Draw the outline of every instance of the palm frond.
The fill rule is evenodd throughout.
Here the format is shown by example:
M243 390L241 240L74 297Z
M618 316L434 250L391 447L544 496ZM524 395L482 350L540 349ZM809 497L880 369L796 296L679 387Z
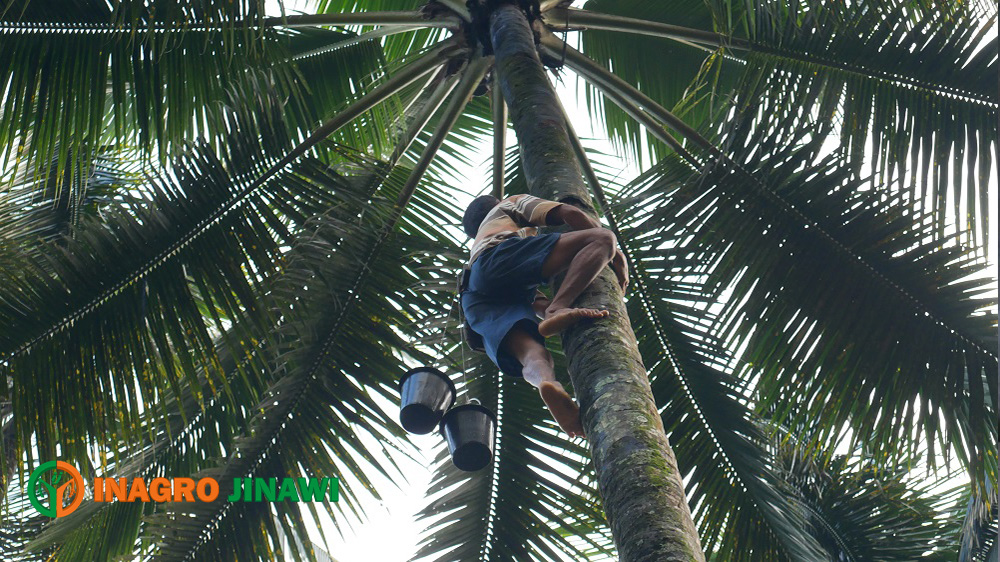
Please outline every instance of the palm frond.
M345 233L321 219L315 236L297 242L299 262L290 264L283 291L289 323L278 332L279 343L284 350L270 386L256 407L250 430L237 439L221 464L201 471L229 484L235 476L339 475L345 481L338 509L359 510L359 495L376 491L365 473L373 468L387 475L393 466L365 449L358 436L365 433L380 441L400 439L402 433L373 400L374 395L388 396L396 374L406 369L400 357L389 353L391 348L406 349L405 343L390 326L407 326L413 314L408 304L434 305L414 298L406 288L416 281L407 269L399 268L419 246L401 236L365 265L366 283L357 283L357 272L368 256L373 238L380 239L382 215L366 211L370 218ZM248 506L215 503L190 506L179 512L163 514L153 531L162 543L155 559L182 559L197 551L199 559L227 559L227 535L217 531L234 525L244 529L269 516L267 512L247 511ZM247 549L257 549L268 533L250 539ZM330 330L355 335L351 338L330 337ZM305 528L298 524L296 532L304 535ZM300 295L303 285L312 289ZM394 303L407 303L402 310Z
M919 426L927 439L954 448L973 476L985 467L996 470L994 433L984 421L996 411L984 395L995 391L995 380L990 376L997 357L990 347L996 331L996 317L988 312L989 281L968 277L983 268L963 245L944 245L935 238L932 223L896 198L885 198L881 192L863 190L849 166L833 155L813 161L816 147L788 145L788 138L769 136L769 131L741 128L737 117L721 143L737 160L739 169L722 161L683 182L665 176L634 196L662 201L649 219L677 232L677 238L690 240L690 275L707 275L708 286L731 291L719 328L728 348L738 349L745 344L743 378L756 380L762 406L781 407L777 418L808 416L812 424L831 429L849 424L874 452L912 442L913 436L894 428ZM938 426L939 411L947 427Z
M88 169L73 166L85 162L105 144L131 146L164 160L187 141L206 136L213 145L225 141L226 106L235 100L246 104L270 88L290 102L287 123L293 137L308 131L319 121L381 76L383 61L377 42L355 42L354 34L313 28L293 29L268 27L245 33L211 27L212 22L193 22L204 27L188 31L190 21L147 34L111 23L130 7L126 4L116 14L103 7L78 22L62 24L60 19L36 19L28 13L19 19L1 23L0 64L5 69L0 77L4 93L0 103L0 142L4 162L32 165L36 173L47 168L42 163L54 162L54 178L61 183L64 175L87 177ZM380 137L362 132L385 130L375 127L353 132L355 146L367 146ZM323 64L323 72L314 72L317 64Z
M264 340L249 354L239 357L231 353L226 337L218 336L215 342L221 368L226 374L228 395L212 394L203 366L199 366L198 387L183 381L179 398L167 397L162 405L163 415L153 412L144 412L139 442L117 442L118 450L104 452L99 461L103 474L116 477L142 478L148 483L153 478L193 474L213 464L233 448L233 438L247 427L247 422L267 383L269 361L274 357ZM72 514L44 524L25 547L26 552L55 552L59 561L83 558L109 560L149 553L151 547L136 540L142 534L145 517L155 514L154 507L128 502L85 502ZM105 442L103 448L113 447L117 443Z
M732 374L733 358L712 331L714 296L686 274L695 261L689 255L684 234L659 227L653 211L658 205L641 186L651 178L646 175L625 190L632 196L609 209L619 229L621 242L630 260L635 289L629 305L644 361L648 366L653 391L681 471L686 475L689 499L707 553L719 560L789 559L794 560L821 559L822 549L810 532L805 507L788 491L767 444L766 434L758 427L764 422L753 412L749 389ZM656 181L685 181L695 173L675 155L660 163Z
M648 201L634 208L609 203L604 186L615 183L601 180L579 138L569 125L569 135L589 185L624 252L636 290L628 305L630 318L645 318L637 332L644 363L652 366L649 376L665 429L678 455L678 466L688 477L689 497L706 552L723 559L736 560L743 556L800 559L818 558L821 547L808 531L803 506L785 491L787 487L773 467L773 457L766 449L764 435L757 427L762 422L750 409L744 387L729 373L729 354L709 330L711 323L707 309L714 299L702 292L696 283L670 277L673 269L686 258L663 250L683 246L680 240L659 239L643 220ZM672 163L677 178L689 177L693 172L676 154Z
M253 116L244 118L255 127L250 133L251 141L245 137L232 139L226 146L234 171L235 179L230 178L232 194L209 208L199 208L201 220L196 221L179 235L175 235L158 253L145 253L154 259L144 261L142 266L135 269L113 283L107 283L112 287L101 292L99 297L82 306L70 308L61 320L42 330L40 335L31 333L12 336L7 353L17 355L41 339L57 333L66 327L70 318L84 315L121 289L138 281L156 269L161 262L189 245L200 236L209 231L231 212L245 202L287 165L313 148L321 141L417 79L433 70L439 63L437 57L446 51L448 45L443 45L406 66L393 77L372 90L316 129L310 137L292 148L280 129L275 129L273 124L281 122L280 113L245 111ZM283 154L281 160L266 157L271 154ZM202 151L208 160L215 158L214 154ZM242 130L239 124L233 123L234 131ZM275 103L273 96L269 102Z
M49 169L37 174L28 166L14 172L13 179L4 182L5 186L0 192L0 245L19 252L30 253L47 243L58 243L59 238L72 238L74 229L78 227L81 219L91 221L98 220L103 213L115 206L129 206L138 204L134 192L141 191L143 166L140 155L122 150L109 149L96 153L93 161L72 168L90 168L89 176L81 179L69 178L60 186L56 176L56 162L52 162Z
M897 180L915 204L932 210L938 230L943 233L948 224L986 240L989 216L987 199L989 172L998 162L997 120L1000 103L995 76L997 72L997 43L985 39L996 20L984 21L964 3L954 3L947 8L915 9L907 0L880 3L865 11L832 4L806 1L785 12L759 9L748 33L754 44L748 62L748 72L795 73L839 94L839 152L859 166L868 161L882 185ZM792 99L795 91L775 83L775 88L760 94L775 99Z
M383 284L408 277L406 268L393 274L389 265L405 262L399 252L423 251L416 237L395 245L388 242L401 218L408 217L400 230L402 236L435 231L435 223L423 223L426 213L406 212L406 206L444 139L486 71L488 60L481 59L471 62L443 113L438 131L424 149L421 158L400 186L395 205L379 218L378 226L338 240L336 247L354 258L355 266L330 269L329 259L337 233L318 233L314 239L299 242L314 245L312 265L289 285L290 303L281 315L293 318L314 306L328 312L308 325L290 324L286 329L290 351L282 357L281 372L288 372L273 384L266 399L257 408L255 430L240 441L237 449L220 468L205 471L225 482L263 470L285 458L301 459L315 444L300 437L314 432L289 429L334 414L344 420L370 419L366 426L374 437L382 439L384 431L400 435L401 430L390 425L367 395L378 376L386 387L400 367L377 369L374 375L352 374L362 362L375 366L400 364L385 349L405 346L390 326L405 326L414 313L408 307L416 303L415 292L407 292L409 299L391 298L396 292ZM214 530L246 515L240 506L216 502L191 506L163 522L158 560L184 559L197 552L200 557L227 556L226 549L215 546L226 540ZM362 349L340 337L345 332L369 337L371 356L358 357ZM320 301L313 304L299 302L301 286L319 282ZM333 433L321 439L337 451L342 462L354 463L350 451L332 444ZM354 453L385 472L380 463L363 449ZM385 260L378 277L372 277L375 260ZM341 424L340 435L355 435L349 424ZM350 464L350 474L363 474L358 464ZM321 469L335 468L333 461L324 456L326 464ZM361 477L362 486L374 492L367 478ZM340 362L341 357L357 357L350 361ZM305 530L296 524L297 533ZM373 319L385 319L373 325ZM325 383L327 390L316 387ZM288 471L290 464L280 465Z
M616 76L639 89L662 106L684 108L683 116L692 126L699 127L723 101L722 97L735 85L740 69L736 63L713 54L716 49L693 43L683 43L655 37L627 35L610 31L588 30L580 35L581 50L604 67L611 68ZM706 5L678 0L669 2L642 0L615 2L604 0L589 0L583 7L596 12L660 21L702 29L711 29L713 15ZM639 161L643 146L648 145L657 159L667 152L662 144L649 142L634 119L615 104L602 103L601 97L593 85L588 85L586 101L592 115L600 117L613 141ZM551 25L574 26L574 10L564 10L558 15L552 15L546 21ZM656 56L637 57L634 53L656 53ZM669 67L664 67L663 60L669 60ZM692 103L691 96L696 96L698 103Z
M192 28L207 24L222 31L233 32L249 23L261 20L265 13L265 2L261 0L247 0L236 4L223 0L172 0L160 1L138 0L125 0L117 3L112 22L139 32L152 25L172 25L181 29ZM104 2L90 0L64 0L49 2L35 2L31 0L9 0L0 13L1 18L22 18L27 21L51 21L68 24L88 23L95 24L105 23L112 12Z
M250 111L244 122L231 115L224 163L207 147L202 147L150 181L150 201L122 210L108 220L74 232L74 240L51 255L41 256L4 273L9 280L4 298L6 323L4 372L14 378L10 393L21 420L45 420L40 427L18 426L23 444L38 430L47 448L64 439L78 447L66 454L81 459L88 436L113 435L126 440L135 429L141 404L156 404L154 396L178 392L179 374L191 377L199 364L217 365L211 342L211 330L226 333L225 322L267 314L256 302L259 278L280 267L281 246L290 239L289 222L301 222L325 209L307 183L291 184L302 192L288 192L282 181L273 181L251 201L245 199L322 138L435 66L434 56L417 61L355 103L275 164L269 154L282 154L283 133L280 114ZM71 394L78 397L78 408L54 408L56 388L40 372L54 376L60 372L76 373ZM251 345L250 334L233 338L239 347ZM57 351L88 348L92 353L76 355ZM145 335L128 346L130 332Z
M267 208L265 200L256 200L218 221L198 245L173 248L179 232L198 227L243 184L245 175L260 169L266 159L260 152L258 124L234 121L224 162L208 147L196 146L169 171L150 172L142 201L109 210L100 221L88 221L73 232L74 237L30 258L20 270L4 271L3 322L5 393L13 403L22 447L36 434L43 457L54 458L54 445L61 442L64 457L77 460L86 459L85 448L91 438L134 436L139 413L144 407L156 409L156 397L177 392L179 379L194 376L196 364L216 365L211 332L225 330L224 321L242 318L252 325L267 314L257 304L259 278L247 277L247 270L266 276L275 266L289 232L288 218ZM128 277L133 271L146 269L148 274L138 279ZM279 184L271 196L281 198L284 190Z
M875 560L898 561L923 560L941 553L952 545L945 542L948 537L941 524L941 518L953 494L933 492L934 484L917 481L902 467L887 468L869 460L845 456L832 456L815 451L807 451L788 443L776 443L778 465L782 474L796 494L808 508L813 531L826 550L830 559L849 561Z
M659 100L656 87L622 74L618 68L629 61L587 49L588 36L613 33L614 38L596 40L625 51L637 38L601 29L639 33L658 40L671 37L678 49L686 43L714 49L745 64L718 64L710 71L712 87L699 97L697 80L681 107L695 113L686 117L695 128L701 124L697 117L728 103L727 93L748 97L737 85L736 76L761 99L777 100L806 116L821 108L808 90L823 90L822 99L833 97L832 134L840 140L838 150L858 167L871 166L883 185L898 183L914 203L933 210L939 234L950 227L969 232L975 239L988 237L988 174L998 159L996 129L998 102L996 82L996 42L984 39L995 23L962 2L944 8L921 1L893 0L872 3L864 8L806 0L787 3L718 2L713 6L714 24L720 33L705 31L711 27L675 17L668 25L656 22L667 12L639 2L618 2L607 17L595 12L557 11L550 14L549 24L558 30L558 17L572 21L574 15L595 30L583 32L584 50L668 108L678 98ZM658 67L642 74L648 81L664 75ZM688 71L674 83L689 84L695 73ZM771 84L765 91L758 88L762 80ZM617 17L633 9L632 19ZM623 127L620 114L615 126Z
M282 273L270 284L271 306L280 306L285 314L272 316L279 324L261 332L278 335L260 343L252 356L244 358L219 353L231 386L231 397L214 397L185 424L182 412L199 403L194 395L201 387L184 386L182 399L167 402L168 418L150 416L142 434L155 437L142 447L129 446L120 462L108 466L105 473L125 476L219 475L219 463L227 458L237 463L236 451L247 451L253 440L251 430L274 433L274 421L268 414L296 386L284 373L294 365L294 358L316 348L299 345L312 337L310 324L329 322L330 306L350 299L349 288L360 257L357 240L365 240L384 217L377 210L380 198L371 207L369 181L336 174L314 159L297 164L286 182L310 184L325 196L326 213L315 217L282 259ZM293 418L300 431L265 445L268 451L253 474L267 476L296 474L339 475L345 480L342 509L357 509L357 494L373 487L365 475L368 465L380 466L386 462L367 452L358 435L367 433L385 441L401 437L360 382L366 375L351 368L349 376L337 371L340 382L314 384ZM171 521L184 513L150 506L137 510L127 503L94 504L52 524L39 539L38 546L57 544L60 558L69 560L84 553L104 552L108 558L129 554L136 545L132 540L119 541L106 533L162 537L168 545L189 548L203 541L203 556L224 556L211 545L231 535L217 531L235 526L243 536L251 529L254 534L241 553L268 559L263 548L276 542L277 530L267 512L240 505L229 506L227 514L205 537ZM411 244L369 266L385 274L386 286L375 283L371 290L383 297L366 303L351 322L371 322L372 317L386 320L379 329L356 329L371 336L344 344L333 351L336 364L364 364L364 368L389 379L403 368L400 357L389 353L383 342L402 348L403 342L387 325L406 325L405 314L393 305L414 281L410 274L392 275L416 248ZM302 517L293 507L282 515L292 528L283 530L288 536L306 538ZM141 541L142 556L168 555L158 542ZM314 290L327 283L339 283L339 289L331 293ZM282 457L284 447L295 447L294 452ZM300 296L303 285L315 289ZM204 505L206 510L218 510L220 505ZM336 444L331 451L320 443ZM297 459L285 467L283 459ZM224 486L232 481L219 477ZM183 535L176 534L179 528L187 529ZM329 245L343 238L345 243Z
M246 450L251 445L235 439L249 430L248 417L241 414L259 411L258 402L271 408L272 402L260 402L268 381L287 389L289 381L271 373L276 347L263 335L250 356L243 359L235 358L220 347L219 356L229 384L229 401L214 395L190 423L182 423L182 412L197 404L192 395L193 387L183 386L184 398L165 405L171 419L152 419L141 435L156 435L155 439L142 447L128 446L125 463L109 467L110 472L127 475L212 473L218 459L230 457L235 449ZM394 165L454 85L454 80L440 75L430 92L411 106L395 129L400 130L400 140L390 162L369 162L365 159L350 165L339 165L350 174L341 178L316 161L308 160L293 166L282 182L287 192L271 201L284 212L295 215L301 224L312 224L316 219L309 218L322 211L324 230L342 236L359 228L351 225L361 216L367 225L380 216L367 207L374 190L385 184L387 173L399 181L401 169L394 169ZM82 509L47 529L38 544L59 543L61 555L71 557L76 553L99 551L106 544L121 544L102 535L110 520L115 522L114 528L139 530L146 520L142 511L128 510L126 505L109 504L97 511ZM281 257L276 281L291 288L279 292L269 287L263 292L274 295L290 294L288 303L279 299L273 306L285 307L296 302L295 291L316 282L314 275L293 274L289 262L300 263L304 258L296 256L312 247L310 227L305 229L306 238ZM342 275L356 269L357 256L344 251L333 262L319 254L310 259L323 261L325 267ZM266 514L253 511L247 516L238 506L224 518L226 525L249 525L248 520L258 521ZM157 527L157 521L170 521L172 516L146 511L151 527L171 537L171 528ZM309 200L317 207L303 215L287 202L298 198ZM366 488L372 488L359 466L352 462L345 467ZM302 530L301 514L290 513L290 525L299 531L286 530L292 537ZM344 447L364 452L365 447L354 438L339 434L340 441L352 441ZM275 538L269 530L251 548L257 549ZM422 212L429 224L437 223L437 212ZM293 304L278 318L291 318L297 304ZM268 455L261 467L282 462ZM435 210L434 201L427 201L417 207ZM369 434L377 433L379 424L367 425ZM350 300L350 294L335 296L338 301ZM209 439L195 446L190 439ZM313 466L314 472L323 472L323 466ZM394 372L399 368L386 368L379 372ZM428 226L421 226L419 233L429 232ZM204 539L210 543L217 530ZM240 376L245 371L252 373L251 377ZM363 454L363 462L374 460ZM385 263L402 263L403 258ZM178 437L176 426L184 428ZM371 317L370 307L363 314ZM252 379L252 383L244 384L246 378ZM369 236L360 230L356 235ZM317 314L326 315L321 307Z

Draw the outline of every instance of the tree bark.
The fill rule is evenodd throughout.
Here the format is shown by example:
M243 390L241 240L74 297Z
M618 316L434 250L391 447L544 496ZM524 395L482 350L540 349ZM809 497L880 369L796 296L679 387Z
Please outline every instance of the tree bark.
M619 288L610 269L606 269L575 304L582 307L609 309L611 317L588 325L579 325L563 333L563 346L569 361L569 372L582 412L582 420L588 438L608 521L622 562L703 561L704 557L687 502L674 455L669 446ZM531 195L573 204L594 215L594 210L568 137L565 119L536 51L534 36L524 12L513 5L499 5L490 15L490 31L495 57L495 74L507 102L520 145L522 162Z

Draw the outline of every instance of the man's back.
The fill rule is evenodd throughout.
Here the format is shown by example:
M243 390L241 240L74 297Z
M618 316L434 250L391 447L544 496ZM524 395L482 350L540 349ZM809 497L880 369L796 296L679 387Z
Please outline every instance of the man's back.
M486 249L493 247L510 238L524 238L537 235L537 226L546 226L546 217L550 211L562 204L538 198L529 195L521 194L508 197L495 206L486 216L480 225L470 252L470 265Z

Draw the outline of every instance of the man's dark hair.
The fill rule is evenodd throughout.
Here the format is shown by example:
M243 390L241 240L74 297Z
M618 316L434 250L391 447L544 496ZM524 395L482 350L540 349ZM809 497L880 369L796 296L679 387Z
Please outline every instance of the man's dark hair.
M475 238L479 228L486 216L500 201L492 195L483 195L474 199L467 208L464 214L462 224L465 232L469 238Z

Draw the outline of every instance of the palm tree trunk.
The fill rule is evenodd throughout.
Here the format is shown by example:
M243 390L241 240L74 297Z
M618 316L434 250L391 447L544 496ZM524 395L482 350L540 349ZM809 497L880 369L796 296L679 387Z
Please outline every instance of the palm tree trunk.
M563 334L563 346L569 361L570 376L580 405L608 521L622 562L649 561L700 561L705 559L686 500L681 477L653 399L649 383L623 301L623 295L608 268L577 301L576 305L610 310L611 319L576 327ZM569 138L558 100L536 53L534 37L524 12L512 5L498 6L490 15L490 30L495 56L495 72L514 123L530 193L538 197L575 204L591 214L595 213Z

